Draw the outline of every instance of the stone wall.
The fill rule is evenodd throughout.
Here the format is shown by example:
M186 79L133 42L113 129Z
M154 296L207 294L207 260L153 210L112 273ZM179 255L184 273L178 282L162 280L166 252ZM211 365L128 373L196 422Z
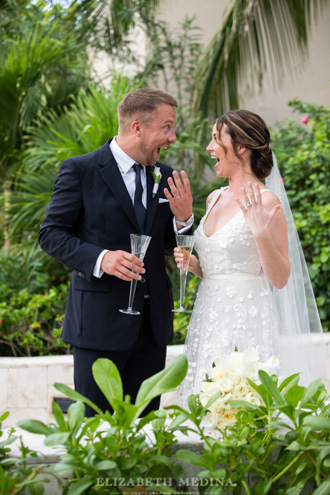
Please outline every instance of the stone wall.
M4 423L5 426L15 426L17 422L23 419L36 419L46 423L54 421L51 405L55 397L65 397L54 388L54 383L62 383L74 389L73 380L73 359L72 355L63 355L61 356L33 357L4 357L0 358L0 416L4 411L9 411L10 415ZM178 356L183 353L183 345L178 346L168 346L166 365L168 365ZM162 406L167 405L174 401L176 393L167 393L162 398Z
M37 419L46 423L54 421L51 404L55 397L65 397L53 387L55 382L66 384L73 389L73 359L71 355L36 357L24 357L20 358L4 357L0 358L0 415L8 410L10 414L3 426L15 426L18 421L24 419ZM183 352L183 345L174 346L168 346L166 365L168 365ZM176 399L176 391L162 395L161 407L175 403ZM313 354L313 358L317 362L318 357L319 341L318 336L314 335L312 341L312 348L308 351ZM325 334L328 356L330 361L330 334ZM329 365L325 383L330 392L330 367Z

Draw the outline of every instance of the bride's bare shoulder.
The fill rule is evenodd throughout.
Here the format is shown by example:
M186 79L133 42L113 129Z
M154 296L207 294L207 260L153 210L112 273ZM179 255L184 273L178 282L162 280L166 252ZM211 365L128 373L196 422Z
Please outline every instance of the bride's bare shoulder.
M272 192L268 189L264 188L261 188L262 201L264 205L267 209L271 209L272 208L276 205L281 203L281 202L277 196Z

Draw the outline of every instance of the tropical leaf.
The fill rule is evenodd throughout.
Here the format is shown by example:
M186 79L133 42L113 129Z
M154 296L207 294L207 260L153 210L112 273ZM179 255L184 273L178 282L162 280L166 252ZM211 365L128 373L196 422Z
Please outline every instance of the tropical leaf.
M194 85L193 103L196 110L201 111L203 117L209 117L213 123L216 117L231 109L238 108L240 97L243 93L252 94L262 86L264 72L269 71L274 87L279 87L295 68L300 67L306 53L306 48L308 37L308 29L322 6L327 4L326 0L297 0L293 1L281 0L231 0L228 9L222 24L207 47L197 69Z
M153 18L156 8L160 2L159 0L99 0L96 2L91 0L87 0L87 4L94 4L95 6L92 12L95 22L96 29L97 46L108 51L115 52L115 48L120 50L121 45L127 45L127 36L134 27L138 24L141 19L149 18Z
M93 376L97 384L110 404L114 407L113 403L116 399L118 402L123 401L123 390L122 381L117 367L111 360L107 359L102 359L100 358L95 361L92 367Z
M143 410L152 399L165 393L176 389L176 388L181 382L185 376L187 371L188 365L187 359L185 355L181 355L166 368L158 373L145 380L142 384L139 390L136 398L135 405L140 407L139 414Z
M50 10L45 9L41 2L31 4L25 7L26 2L17 1L9 3L5 2L1 5L0 34L1 49L0 56L0 91L2 96L0 102L0 183L14 174L19 157L19 152L24 146L24 136L29 126L34 125L34 120L53 108L57 110L71 101L72 95L77 93L79 88L85 86L89 73L87 60L86 47L72 21L71 29L65 29L65 23ZM13 14L14 7L16 12L16 18Z

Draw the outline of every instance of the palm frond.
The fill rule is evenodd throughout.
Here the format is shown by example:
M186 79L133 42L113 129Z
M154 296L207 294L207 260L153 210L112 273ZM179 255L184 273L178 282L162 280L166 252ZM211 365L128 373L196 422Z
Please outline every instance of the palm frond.
M23 30L14 37L4 35L0 59L0 136L2 137L0 146L2 167L1 176L5 176L5 169L12 167L10 149L17 149L21 147L22 136L28 127L38 115L50 108L62 105L70 100L73 91L77 89L78 79L80 88L85 79L86 64L80 55L84 47L70 32L61 36L58 23L54 22L51 26L37 19L30 26L31 30Z
M10 205L6 213L10 219L10 229L12 237L18 231L29 231L37 233L45 213L46 208L49 202L54 183L54 175L45 169L42 173L32 173L21 177L20 184L20 191L10 192Z
M242 94L254 94L262 85L264 73L268 70L275 89L280 87L286 77L295 73L299 68L306 54L309 27L319 12L321 7L326 4L326 0L233 0L221 26L206 49L197 69L193 95L193 104L195 109L202 112L203 117L209 117L211 121L226 111L239 107L239 101Z
M26 142L26 150L23 160L24 173L37 171L52 165L54 177L61 162L68 157L84 154L100 147L109 137L117 134L118 128L117 106L126 93L139 85L125 78L119 77L111 83L109 90L100 90L94 87L81 90L77 97L73 98L73 102L60 116L54 111L40 117L38 125L30 128L30 135Z
M105 49L108 52L115 54L128 44L127 36L134 27L138 24L141 19L153 19L156 10L161 0L100 0L96 1L90 0L85 0L85 4L89 6L90 14L87 20L89 23L89 31L92 24L94 27L94 36L93 44L99 48Z

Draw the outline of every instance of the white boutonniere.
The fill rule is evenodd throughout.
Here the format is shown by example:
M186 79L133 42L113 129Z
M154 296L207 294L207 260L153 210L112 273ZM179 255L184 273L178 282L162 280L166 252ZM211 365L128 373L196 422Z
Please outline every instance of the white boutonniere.
M162 175L160 171L160 167L156 166L154 166L154 170L151 172L154 182L154 184L152 193L152 197L153 199L156 195L158 191L159 185Z

